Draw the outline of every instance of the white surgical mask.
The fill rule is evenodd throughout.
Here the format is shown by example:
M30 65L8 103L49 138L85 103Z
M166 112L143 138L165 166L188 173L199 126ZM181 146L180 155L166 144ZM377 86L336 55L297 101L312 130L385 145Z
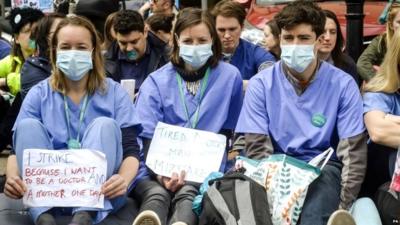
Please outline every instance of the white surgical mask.
M301 73L305 71L305 70L315 58L314 51L314 46L313 44L311 45L281 45L281 60L290 68L294 70L299 73Z
M74 81L78 81L82 79L87 73L87 72L93 68L92 57L92 51L70 50L58 50L57 53L56 65L64 74L67 78Z
M207 61L213 54L211 47L212 47L212 44L192 45L188 45L180 43L179 46L179 55L185 62L186 63L190 65L195 69L197 69L204 65Z

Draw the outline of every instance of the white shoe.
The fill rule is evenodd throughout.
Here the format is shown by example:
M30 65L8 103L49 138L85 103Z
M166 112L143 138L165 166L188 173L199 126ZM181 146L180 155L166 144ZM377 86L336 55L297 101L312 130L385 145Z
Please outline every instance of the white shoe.
M153 211L149 210L144 210L146 211L141 212L135 219L132 225L161 225L161 222L157 214Z
M345 210L342 209L335 211L330 217L327 224L328 225L356 225L356 224L353 218L349 212Z
M187 223L181 222L174 222L174 223L170 225L187 225Z

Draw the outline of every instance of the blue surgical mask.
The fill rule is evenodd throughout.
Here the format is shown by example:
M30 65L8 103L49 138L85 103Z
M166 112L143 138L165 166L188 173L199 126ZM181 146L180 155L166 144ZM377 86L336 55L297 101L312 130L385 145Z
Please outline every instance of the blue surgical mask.
M132 61L137 59L138 57L138 53L134 50L130 50L132 51L127 51L126 54L128 60L132 60Z
M305 70L315 58L314 51L314 45L281 45L281 60L290 68L294 70L299 73L301 73L305 71Z
M207 61L213 54L211 47L212 47L212 44L192 45L188 45L180 43L179 46L179 55L184 61L186 63L192 66L192 68L197 69L204 65Z
M69 79L74 81L78 81L82 79L93 67L92 58L92 51L70 50L57 50L57 56L56 65L65 75Z

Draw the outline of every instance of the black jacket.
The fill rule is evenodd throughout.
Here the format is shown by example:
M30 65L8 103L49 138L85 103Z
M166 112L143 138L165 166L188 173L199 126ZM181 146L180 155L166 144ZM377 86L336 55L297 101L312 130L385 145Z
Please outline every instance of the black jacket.
M164 65L169 62L169 49L166 43L161 40L150 32L148 32L147 45L150 51L150 55L147 57L150 57L149 62L147 66L146 73L146 77L152 72L156 70ZM107 77L113 78L112 79L117 82L120 82L121 78L120 67L120 63L118 59L119 48L118 43L114 41L108 50L105 54L105 68Z
M26 96L29 90L35 85L41 81L47 78L51 75L51 66L48 60L44 58L40 57L29 57L25 62L22 67L21 72L21 91L20 89L22 100Z

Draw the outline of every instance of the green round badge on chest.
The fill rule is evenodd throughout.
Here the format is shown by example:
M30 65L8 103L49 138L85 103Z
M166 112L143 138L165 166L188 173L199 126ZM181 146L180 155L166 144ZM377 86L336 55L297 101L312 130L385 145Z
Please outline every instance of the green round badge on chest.
M316 114L315 113L312 117L312 120L311 121L313 125L317 127L321 127L324 126L325 122L326 124L326 117L323 115L319 113Z

